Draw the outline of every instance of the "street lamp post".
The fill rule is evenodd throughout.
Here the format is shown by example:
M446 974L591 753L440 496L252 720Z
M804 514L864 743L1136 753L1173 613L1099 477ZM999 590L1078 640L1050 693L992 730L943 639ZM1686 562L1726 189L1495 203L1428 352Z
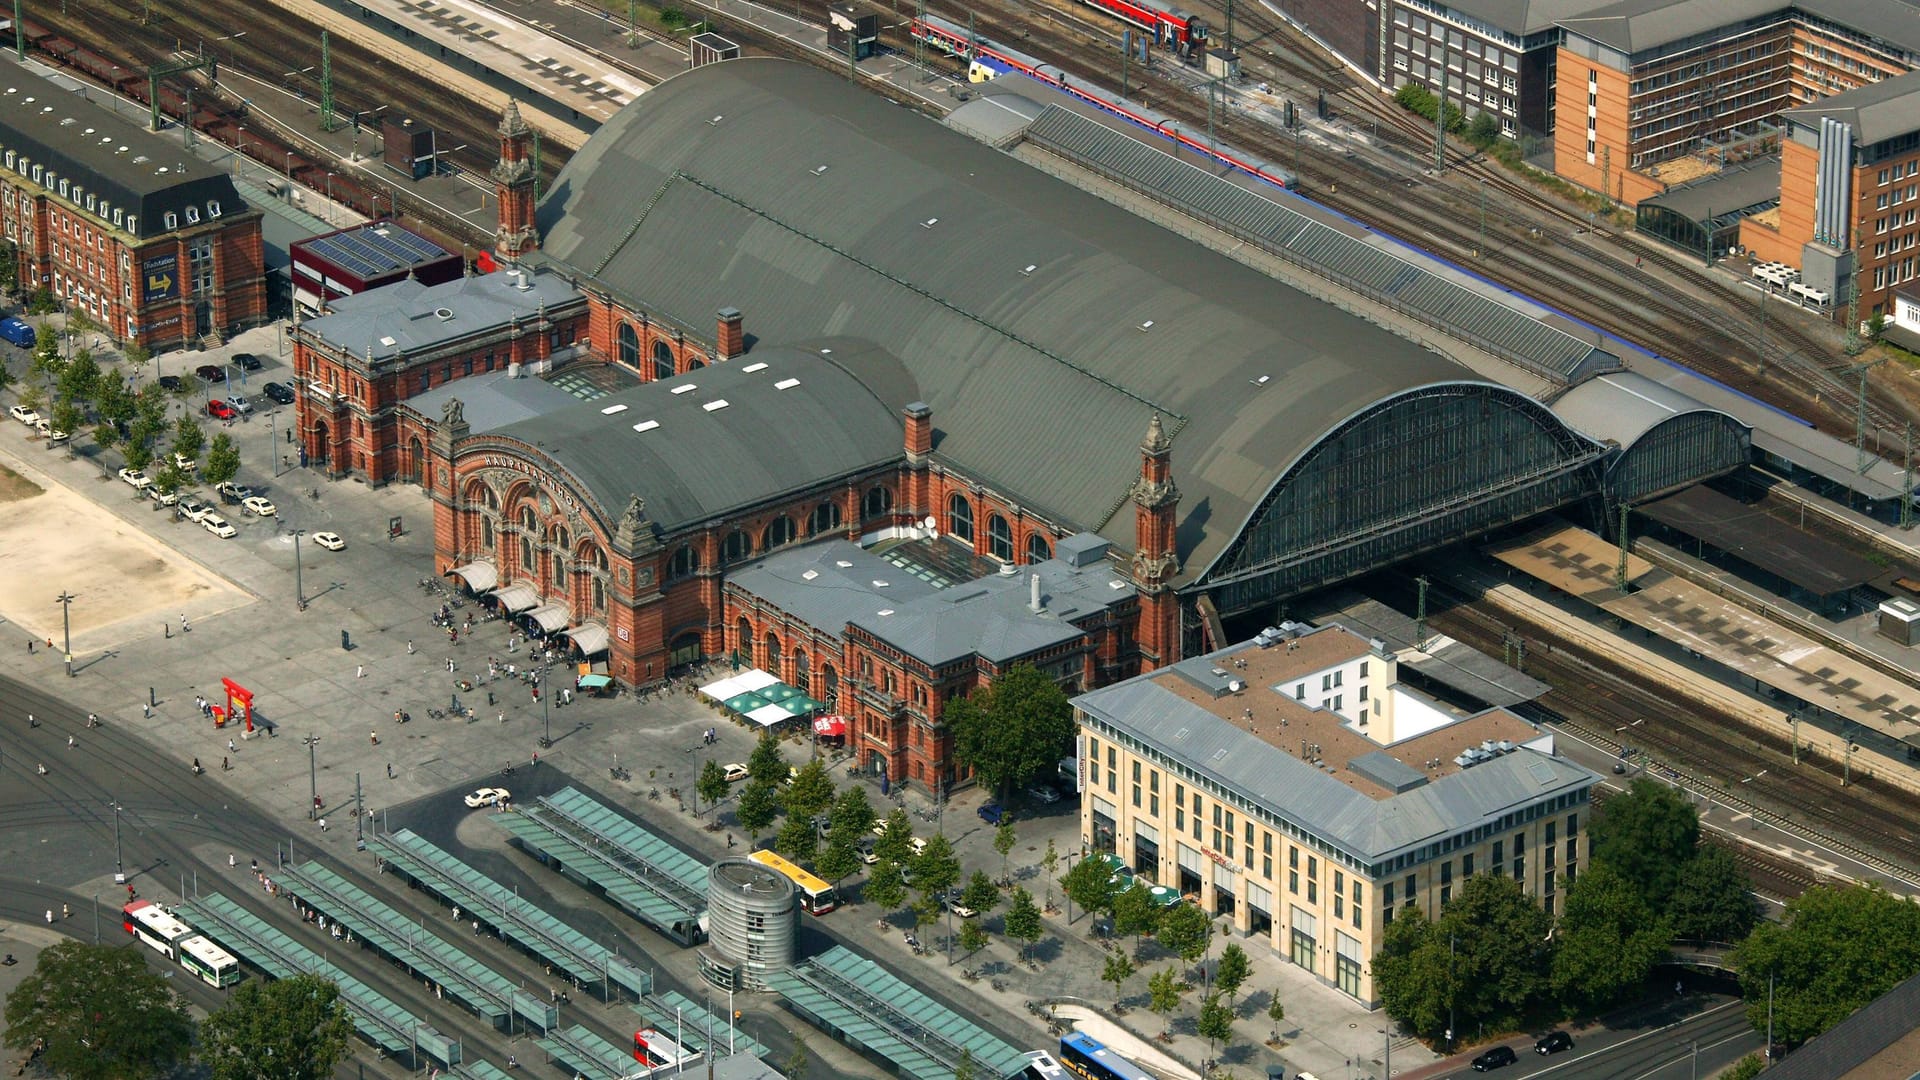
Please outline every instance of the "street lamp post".
M125 884L126 879L122 854L120 824L120 806L116 800L113 804L115 836L115 861L116 865L115 880L116 885Z
M292 167L292 159L295 155L295 151L288 151L286 155L286 172L290 182L293 178Z
M308 735L303 740L304 744L308 747L310 756L310 794L309 819L317 818L320 801L317 792L317 780L316 747L321 738L313 735Z
M296 569L296 609L303 612L306 608L306 602L304 598L302 575L301 540L307 532L303 529L296 529L292 532L295 545Z
M332 190L334 175L331 171L327 175L326 191L327 195L327 219L329 224L333 224L335 205L333 201Z
M76 597L63 590L56 599L63 609L63 639L66 673L69 678L74 677L73 660L70 632L70 604Z
M540 743L542 748L549 748L551 744L550 711L550 700L551 696L548 676L551 670L549 666L542 671L537 684L541 691L541 701L543 708L543 719L544 733Z

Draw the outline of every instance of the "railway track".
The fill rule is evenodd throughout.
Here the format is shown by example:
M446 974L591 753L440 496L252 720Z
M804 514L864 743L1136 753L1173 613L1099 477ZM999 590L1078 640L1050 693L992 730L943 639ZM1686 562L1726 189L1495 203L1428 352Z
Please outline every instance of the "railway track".
M1901 793L1868 777L1844 786L1836 766L1803 753L1795 766L1788 740L1754 732L1736 719L1671 690L1637 681L1640 675L1613 658L1593 654L1548 627L1495 612L1435 580L1446 600L1429 622L1433 629L1493 655L1500 655L1508 632L1520 632L1528 643L1527 671L1554 687L1536 703L1550 720L1603 747L1618 751L1630 745L1655 768L1726 805L1755 815L1758 819L1841 852L1877 870L1920 885L1920 814ZM1405 601L1411 598L1410 578L1382 574L1370 591Z

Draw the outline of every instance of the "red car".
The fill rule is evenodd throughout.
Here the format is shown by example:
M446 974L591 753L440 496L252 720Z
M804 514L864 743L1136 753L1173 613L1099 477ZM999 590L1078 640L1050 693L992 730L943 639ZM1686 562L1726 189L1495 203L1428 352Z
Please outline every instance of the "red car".
M216 418L225 420L235 418L237 414L235 410L225 402L219 399L213 399L208 402L207 409L208 414Z

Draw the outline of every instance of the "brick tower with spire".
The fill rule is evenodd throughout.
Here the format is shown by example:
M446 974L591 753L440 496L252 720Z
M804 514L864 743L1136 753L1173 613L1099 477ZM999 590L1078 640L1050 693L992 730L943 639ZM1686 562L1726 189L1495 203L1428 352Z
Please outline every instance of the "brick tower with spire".
M531 154L532 130L521 116L515 100L509 97L498 128L500 143L499 159L490 173L495 184L498 212L498 226L496 234L496 253L510 262L540 245L535 220L535 199L536 173Z
M1179 601L1172 582L1180 571L1176 540L1176 512L1180 497L1169 468L1172 443L1156 413L1140 448L1142 456L1141 472L1131 494L1135 505L1136 539L1131 573L1140 597L1140 621L1137 637L1145 671L1179 660L1180 634Z

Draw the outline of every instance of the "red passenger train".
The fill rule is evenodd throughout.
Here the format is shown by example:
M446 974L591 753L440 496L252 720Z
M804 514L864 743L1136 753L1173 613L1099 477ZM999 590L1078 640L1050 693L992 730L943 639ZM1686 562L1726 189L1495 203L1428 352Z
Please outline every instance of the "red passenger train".
M1185 12L1148 3L1129 0L1080 0L1088 6L1106 13L1153 35L1155 43L1162 47L1174 48L1183 56L1196 48L1204 47L1207 40L1207 26L1204 20Z

